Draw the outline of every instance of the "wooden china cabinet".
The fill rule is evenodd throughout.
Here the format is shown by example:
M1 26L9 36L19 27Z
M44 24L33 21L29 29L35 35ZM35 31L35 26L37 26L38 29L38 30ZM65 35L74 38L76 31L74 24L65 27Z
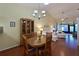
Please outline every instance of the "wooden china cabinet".
M23 45L23 42L22 35L27 35L25 36L30 37L34 31L34 21L30 19L25 18L21 18L20 21L20 45Z

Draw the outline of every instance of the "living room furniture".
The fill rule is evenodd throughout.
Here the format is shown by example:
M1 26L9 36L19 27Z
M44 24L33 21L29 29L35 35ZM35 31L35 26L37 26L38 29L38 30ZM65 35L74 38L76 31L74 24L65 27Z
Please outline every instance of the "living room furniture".
M72 34L74 38L77 38L77 32L73 32Z
M24 35L24 33L27 37L27 38L31 37L34 32L34 21L30 19L25 18L21 18L20 21L20 38L21 36L20 41L20 45L23 45L22 35Z
M61 31L62 32L57 32L58 39L59 38L64 39L66 34L65 33Z

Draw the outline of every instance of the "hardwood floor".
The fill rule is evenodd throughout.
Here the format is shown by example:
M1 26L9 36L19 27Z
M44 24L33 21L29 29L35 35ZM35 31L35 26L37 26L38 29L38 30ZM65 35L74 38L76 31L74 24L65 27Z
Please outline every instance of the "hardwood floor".
M52 51L51 49L51 55L54 56L79 56L79 45L77 48L77 40L72 38L71 35L67 35L69 36L65 38L67 39L59 39L55 42L52 42L51 47ZM20 47L16 47L6 51L1 51L0 54L2 56L24 56L24 47L22 46L18 46Z
M66 34L65 39L58 39L57 43L56 41L55 43L52 47L52 55L59 56L78 56L79 54L79 47L77 47L77 40L78 39L74 38L72 34ZM53 47L54 45L54 49Z
M52 50L52 55L55 56L75 56L79 55L79 54L76 53L79 52L78 50L77 52L77 48L73 49L74 48L70 48L67 46L66 45L64 41L64 39L61 39L56 42L54 43L56 44L52 44L52 48L51 46ZM54 49L53 47L54 46Z
M78 53L77 53L79 57L79 47L78 45L78 50L77 48Z
M23 56L24 54L24 47L23 46L19 46L17 47L3 51L0 52L0 56Z

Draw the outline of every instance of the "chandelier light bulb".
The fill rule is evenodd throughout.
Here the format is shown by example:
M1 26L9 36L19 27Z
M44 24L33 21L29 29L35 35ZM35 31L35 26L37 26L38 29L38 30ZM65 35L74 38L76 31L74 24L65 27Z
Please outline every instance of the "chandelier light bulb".
M41 17L39 14L38 18L40 21L40 17Z
M39 14L39 19L41 17Z
M64 21L64 19L61 19L61 21Z
M45 11L42 11L42 13L45 13Z
M42 15L45 16L46 16L46 14Z
M35 16L34 12L32 15L35 17Z
M38 13L38 10L34 10L34 13Z

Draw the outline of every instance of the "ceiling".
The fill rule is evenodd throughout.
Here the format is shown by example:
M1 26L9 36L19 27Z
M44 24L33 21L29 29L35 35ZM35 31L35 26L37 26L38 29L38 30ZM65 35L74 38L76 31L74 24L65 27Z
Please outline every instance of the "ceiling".
M40 10L46 10L48 18L50 16L53 20L55 19L57 22L61 21L60 19L64 18L66 22L67 21L68 22L70 20L70 21L76 20L76 17L78 17L79 16L79 3L50 3L51 4L45 5L43 3L40 4L39 3L18 3L18 4L11 4L11 3L10 4L0 4L0 6L3 6L3 5L6 6L7 5L7 6L18 6L18 7L23 7L29 10L28 8L30 8L30 12L29 12L31 15L34 9L39 9L39 5L40 5ZM53 19L54 18L54 19Z
M51 3L47 5L42 4L44 3L41 4L37 4L39 3L35 4L31 3L33 4L20 4L18 5L25 6L32 6L34 10L35 9L39 9L39 5L40 5L40 9L42 10L46 10L48 15L49 17L49 14L52 18L59 19L57 21L62 18L66 19L67 21L67 19L70 20L75 20L75 18L79 16L79 3Z
M48 7L48 11L51 16L57 18L58 19L65 18L63 19L67 19L70 20L68 19L73 20L71 19L75 20L77 16L78 18L79 14L79 4L77 3L64 3L60 4L49 4Z

